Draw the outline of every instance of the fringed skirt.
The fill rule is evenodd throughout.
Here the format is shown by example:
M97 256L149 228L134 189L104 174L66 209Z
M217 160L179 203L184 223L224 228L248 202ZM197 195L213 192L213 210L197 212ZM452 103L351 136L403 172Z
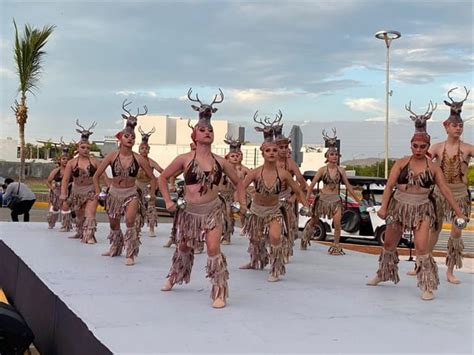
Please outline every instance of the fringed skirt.
M111 185L105 204L105 209L109 217L113 219L119 219L124 213L129 203L133 200L138 198L138 194L136 186L134 186L127 188L118 188Z
M54 188L49 191L48 200L51 207L56 211L58 211L60 208L60 200L61 188L59 184L55 184L54 187Z
M434 227L436 222L436 215L433 201L430 198L430 191L421 194L417 194L401 191L397 189L391 198L388 206L387 215L393 217L393 223L397 223L400 224L403 230L407 230L417 229L424 220L428 220L430 228Z
M279 203L273 206L262 206L252 202L250 209L252 213L245 223L244 230L244 234L248 235L251 240L257 241L262 239L268 242L270 223L271 222L276 219L281 226L281 233L282 235L287 233L287 222L284 217L284 212Z
M320 193L318 197L315 198L312 209L313 216L320 218L324 217L328 218L332 218L337 210L342 208L342 205L340 197L337 193L335 194Z
M471 199L469 191L464 183L457 184L447 184L453 195L454 199L459 206L463 212L463 214L469 218L471 213ZM442 217L442 220L437 222L442 223L443 219L450 222L456 217L454 211L451 207L448 202L441 193L437 186L435 189L435 194L437 211L438 217ZM438 213L440 211L442 213Z
M71 191L70 200L71 209L76 210L82 208L84 204L95 199L95 189L93 185L79 186L73 183Z
M176 242L177 244L185 242L188 246L193 248L198 244L205 241L207 236L207 232L219 226L223 227L224 219L224 215L225 207L221 199L217 197L215 200L200 204L187 202L185 209L179 212L177 216L176 227Z

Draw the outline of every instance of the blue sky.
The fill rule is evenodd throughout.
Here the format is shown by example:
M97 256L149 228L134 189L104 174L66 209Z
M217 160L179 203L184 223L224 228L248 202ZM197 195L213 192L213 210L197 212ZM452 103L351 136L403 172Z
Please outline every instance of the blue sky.
M391 156L398 156L408 151L408 136L414 130L403 106L411 100L415 111L424 111L430 99L439 104L428 127L433 137L443 138L440 122L449 115L443 102L448 89L455 86L473 88L473 1L401 0L281 1L86 1L29 2L1 0L0 5L0 83L0 121L3 136L17 136L17 129L10 107L16 97L17 82L12 51L14 32L12 18L22 28L26 22L38 27L54 23L57 27L46 47L47 54L39 91L29 98L30 115L26 130L27 140L42 139L75 138L74 123L76 117L86 124L94 120L99 121L93 138L112 134L121 127L121 102L126 96L137 106L147 105L150 113L189 117L196 116L185 97L189 86L206 102L221 88L226 98L214 117L246 125L249 139L260 140L252 131L251 119L254 111L270 114L282 109L286 131L294 124L302 125L305 143L321 143L321 129L336 126L350 156L378 155L383 149L383 124L385 112L385 44L373 36L375 32L385 29L399 30L403 36L392 43L391 52ZM473 116L472 94L464 106L463 117L467 119Z

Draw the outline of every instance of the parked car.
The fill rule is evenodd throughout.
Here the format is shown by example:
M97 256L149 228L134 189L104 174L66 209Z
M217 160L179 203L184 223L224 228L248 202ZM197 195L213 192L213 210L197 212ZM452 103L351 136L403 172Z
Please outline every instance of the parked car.
M341 220L341 242L348 238L355 239L363 239L376 241L382 245L384 240L386 226L384 220L377 216L377 212L380 207L380 198L387 181L386 179L376 177L348 176L348 180L352 186L358 186L369 191L375 207L363 208L355 201L345 194L345 189L342 184L341 188L344 192L339 193L344 207L344 211ZM333 235L334 226L332 220L327 218L320 218L316 226L312 239L323 241L329 235ZM305 216L298 216L298 225L299 229L303 229L309 221L310 218ZM306 180L312 180L316 172L312 171L307 171L303 175ZM401 243L408 245L409 241L408 235L404 234ZM307 202L312 203L312 198Z

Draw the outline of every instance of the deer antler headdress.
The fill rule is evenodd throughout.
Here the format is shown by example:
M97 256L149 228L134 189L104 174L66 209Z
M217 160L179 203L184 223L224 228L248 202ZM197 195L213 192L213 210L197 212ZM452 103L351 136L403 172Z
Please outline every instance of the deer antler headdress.
M261 125L263 127L255 127L256 132L263 132L264 141L263 144L268 143L275 143L275 129L281 118L282 117L277 115L275 119L272 122L269 117L265 117L263 121L260 117L257 121L258 113L258 111L256 111L253 117L254 122L255 122Z
M60 140L61 149L62 151L61 156L65 156L69 157L69 152L70 148L68 144L67 144L63 141L63 137L61 137Z
M240 140L236 140L231 136L227 134L226 135L224 141L225 143L229 145L229 153L240 152L242 143Z
M452 97L450 95L451 92L457 89L457 87L454 88L448 91L447 95L451 102L449 102L445 100L444 103L448 106L450 107L450 116L443 123L444 126L446 126L450 123L463 123L463 121L461 117L462 108L463 104L467 99L470 92L466 87L464 87L465 93L465 98L461 101L454 101Z
M89 140L89 136L93 134L93 133L91 130L95 127L97 123L95 122L93 122L91 126L87 129L86 129L80 124L78 118L76 121L76 125L82 129L76 129L77 132L81 134L80 142L88 142Z
M325 129L322 132L323 138L325 142L325 145L328 149L325 154L325 158L331 152L335 152L339 154L339 152L337 146L337 133L336 128L332 128L333 136L331 137L330 138Z
M136 115L131 114L131 113L127 108L127 106L131 104L133 102L127 102L127 99L125 99L122 104L122 109L128 114L122 114L122 119L126 120L126 124L123 130L116 134L116 138L119 139L125 133L127 133L135 135L135 128L137 125L137 118L140 116L146 115L148 111L147 107L148 106L144 105L144 112L140 114L140 111L138 107Z
M141 145L142 144L148 145L149 138L155 131L155 127L153 127L149 132L145 132L141 129L140 125L138 129L142 137Z
M286 144L290 143L290 139L283 134L283 124L280 124L282 117L282 113L280 109L276 115L276 123L274 127L274 131L275 141L278 144L282 143L286 143Z
M209 104L203 104L200 100L197 93L193 99L191 96L192 92L192 88L190 88L187 95L189 100L193 102L196 102L200 104L200 106L192 105L191 106L195 111L199 112L199 119L196 126L205 127L212 127L210 120L211 120L212 114L219 110L212 105L215 104L222 103L224 99L224 95L221 89L219 87L219 94L215 94L213 101Z
M411 100L408 105L409 106L405 105L405 109L410 113L411 113L410 118L414 122L415 128L415 132L410 141L419 140L424 141L430 144L430 136L427 132L426 127L427 129L427 120L429 120L436 109L438 104L433 104L431 100L426 111L426 112L420 115L416 114L411 108Z

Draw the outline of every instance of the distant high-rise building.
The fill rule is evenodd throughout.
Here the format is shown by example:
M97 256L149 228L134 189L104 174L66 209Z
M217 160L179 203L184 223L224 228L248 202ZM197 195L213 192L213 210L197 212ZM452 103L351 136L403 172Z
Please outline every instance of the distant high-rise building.
M303 153L301 152L301 148L303 144L303 134L299 126L295 125L293 125L291 130L290 133L289 137L291 140L290 146L291 148L291 155L294 161L300 166L303 160Z

